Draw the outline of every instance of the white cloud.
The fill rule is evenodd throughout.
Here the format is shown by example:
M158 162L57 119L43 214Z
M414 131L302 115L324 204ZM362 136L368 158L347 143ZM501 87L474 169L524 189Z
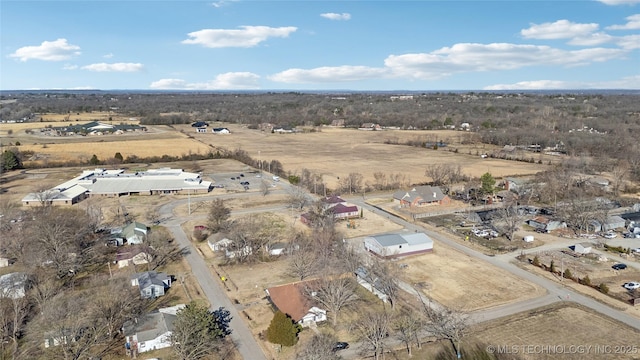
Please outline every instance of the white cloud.
M484 87L483 90L539 90L581 89L640 89L640 75L631 76L616 80L600 82L573 82L553 80L547 80L525 81L519 82L512 84L497 84Z
M111 53L103 55L103 58L105 58L109 59L114 57L115 56Z
M507 43L480 44L470 43L460 43L428 53L419 53L388 56L385 60L385 65L390 68L395 76L419 79L439 79L455 73L503 70L511 70L531 66L550 65L573 66L583 65L594 62L600 62L624 56L627 52L621 49L601 48L593 48L570 51L544 46L511 44Z
M610 42L614 40L615 38L608 34L603 32L598 32L583 36L579 36L572 39L567 44L578 46L595 46Z
M320 16L327 19L332 20L350 20L351 18L351 14L347 13L321 13Z
M216 1L211 4L213 7L218 8L228 5L233 2L239 1L237 0L219 0L221 1Z
M612 6L619 5L630 5L639 4L640 2L640 0L597 0L607 5L614 5Z
M615 41L616 41L616 44L620 46L624 49L629 50L640 49L640 35L629 35L627 36L617 37Z
M322 67L311 69L289 69L268 77L273 81L287 83L317 83L340 82L364 80L375 78L383 77L388 74L388 69L362 66L340 66L336 67Z
M32 59L46 61L61 61L70 59L70 58L81 54L79 46L68 44L66 39L61 38L54 41L44 41L38 46L27 46L20 48L14 53L9 55L10 57L14 57L24 62Z
M640 14L637 14L626 17L627 23L623 25L614 25L607 27L607 29L612 30L633 30L640 29Z
M255 46L271 37L276 37L285 38L298 29L295 27L281 27L275 28L264 26L241 26L240 30L224 29L205 29L189 33L188 36L191 38L182 41L183 44L195 44L210 48L238 47L242 47L246 48Z
M588 23L583 24L571 22L567 20L559 20L553 23L533 24L527 29L521 30L521 35L526 38L541 39L561 39L572 38L581 36L585 36L597 30L599 25L595 23Z
M483 88L483 90L540 90L551 89L549 90L558 89L576 89L575 85L568 82L563 81L549 80L539 80L535 81L524 81L513 84L497 84L489 86Z
M97 72L138 72L144 69L143 64L137 63L114 63L110 64L106 63L98 63L94 64L88 65L82 67L82 69Z
M78 65L69 64L65 64L63 67L63 70L75 70L79 68Z
M259 89L259 85L258 82L261 76L248 72L230 72L228 73L220 74L212 81L200 83L189 83L181 79L163 79L153 82L149 87L153 89L173 89L196 90L244 90Z

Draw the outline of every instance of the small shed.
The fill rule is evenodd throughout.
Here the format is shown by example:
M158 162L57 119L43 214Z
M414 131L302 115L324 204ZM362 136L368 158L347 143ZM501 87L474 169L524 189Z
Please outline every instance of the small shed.
M534 240L534 236L532 235L528 235L524 236L523 240L526 242L533 242Z
M592 248L592 244L587 242L581 242L583 243L579 243L575 244L574 248L574 252L578 253L579 254L587 254L591 252Z

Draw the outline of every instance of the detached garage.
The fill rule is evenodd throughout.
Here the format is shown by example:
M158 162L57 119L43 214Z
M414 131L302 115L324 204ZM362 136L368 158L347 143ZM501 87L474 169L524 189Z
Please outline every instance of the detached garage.
M433 251L434 241L424 233L414 233L412 234L389 234L367 237L364 240L365 249L382 258L392 258L411 255L424 253Z

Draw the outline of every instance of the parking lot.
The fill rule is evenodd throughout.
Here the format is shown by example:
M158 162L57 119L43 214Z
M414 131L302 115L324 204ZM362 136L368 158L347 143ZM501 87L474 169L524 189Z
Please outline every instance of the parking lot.
M265 179L257 173L253 172L228 172L226 173L222 173L210 174L208 175L213 181L214 188L223 188L229 191L247 191L260 189L260 186ZM269 180L266 180L271 187L273 182Z

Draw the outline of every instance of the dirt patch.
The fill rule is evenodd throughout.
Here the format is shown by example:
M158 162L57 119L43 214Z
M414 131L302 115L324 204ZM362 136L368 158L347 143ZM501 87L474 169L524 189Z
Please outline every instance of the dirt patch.
M405 270L405 275L412 285L416 285L428 296L440 303L469 311L474 311L537 297L545 294L545 290L537 285L525 281L479 259L466 255L443 244L437 243L434 247L434 252L404 259L400 262L409 266Z

